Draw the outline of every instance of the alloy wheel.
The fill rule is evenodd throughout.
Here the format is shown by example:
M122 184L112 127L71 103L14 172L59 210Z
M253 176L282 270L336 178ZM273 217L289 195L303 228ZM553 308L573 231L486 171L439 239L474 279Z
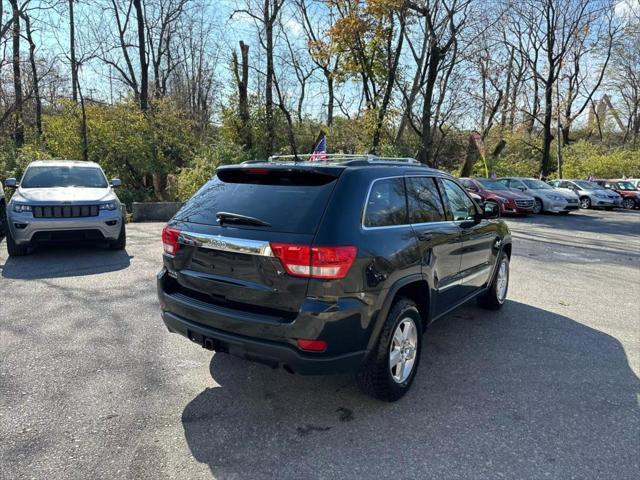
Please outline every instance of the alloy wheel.
M635 203L633 199L629 198L625 198L622 203L622 206L626 209L632 209L635 207Z
M389 355L389 369L393 380L397 383L403 383L410 377L415 365L418 346L418 331L415 323L413 319L409 317L404 317L398 324L394 332L390 346Z
M533 212L534 214L538 214L542 212L543 208L543 206L541 200L537 199L535 199L534 202Z
M497 275L496 282L496 296L499 303L501 304L505 302L508 286L509 274L508 267L508 263L503 259L500 264Z
M580 208L585 209L589 209L591 206L591 202L589 198L588 197L584 197L580 199Z

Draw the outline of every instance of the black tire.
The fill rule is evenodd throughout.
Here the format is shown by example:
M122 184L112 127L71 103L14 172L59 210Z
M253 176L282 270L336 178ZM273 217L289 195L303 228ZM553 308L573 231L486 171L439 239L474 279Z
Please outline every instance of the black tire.
M499 310L504 305L508 291L509 273L509 258L503 253L501 253L498 259L496 272L495 273L491 284L486 292L477 298L477 302L480 307L490 310ZM501 297L498 292L498 279L500 275L500 269L503 262L506 267L506 285L505 290Z
M543 204L541 200L537 198L535 198L534 201L533 214L539 214L543 213L544 209L544 208Z
M622 202L622 207L625 209L631 210L635 208L635 201L631 198L624 198Z
M7 228L6 239L8 255L13 257L17 257L26 255L28 251L28 245L17 245L11 233L10 228Z
M414 379L419 365L422 343L422 320L418 308L414 302L406 298L399 298L392 306L386 319L376 347L371 353L363 366L357 375L357 380L360 387L365 393L377 399L390 402L396 401L403 397L409 389ZM412 319L417 332L417 346L415 350L412 370L406 380L401 383L396 382L392 375L390 366L391 344L395 332L400 322L406 319Z
M588 209L591 208L592 204L590 198L585 196L584 196L580 198L580 208L584 209Z
M8 229L7 217L6 212L6 207L4 201L4 197L3 199L0 195L0 241L6 236L6 232Z
M125 223L123 217L121 224L121 228L119 236L117 240L110 243L109 247L113 250L124 250L126 247L126 230Z

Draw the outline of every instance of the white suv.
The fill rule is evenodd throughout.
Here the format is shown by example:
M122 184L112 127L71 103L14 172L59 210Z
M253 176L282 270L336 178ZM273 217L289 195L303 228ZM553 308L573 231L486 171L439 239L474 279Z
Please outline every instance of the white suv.
M30 245L42 242L75 241L87 240L108 243L112 249L125 249L126 239L123 208L113 189L121 185L120 180L114 178L110 183L99 165L93 162L73 161L35 161L28 166L19 185L15 178L6 179L5 187L17 189L7 207L7 248L10 256L20 256L26 254Z

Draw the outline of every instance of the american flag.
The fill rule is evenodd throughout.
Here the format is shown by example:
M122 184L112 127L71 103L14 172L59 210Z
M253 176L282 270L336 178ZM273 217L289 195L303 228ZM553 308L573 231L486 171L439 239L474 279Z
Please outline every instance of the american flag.
M312 163L314 161L327 160L326 151L326 135L322 135L315 147L314 150L309 159Z

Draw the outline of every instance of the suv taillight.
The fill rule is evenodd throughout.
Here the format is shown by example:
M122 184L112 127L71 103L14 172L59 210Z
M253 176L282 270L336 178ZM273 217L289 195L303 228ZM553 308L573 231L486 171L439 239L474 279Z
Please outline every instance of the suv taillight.
M162 240L164 252L171 255L175 255L179 247L178 238L180 234L180 230L165 226L162 232Z
M279 243L271 243L271 248L276 257L280 259L283 266L290 275L302 277L324 279L340 279L346 276L356 257L357 249L353 246L314 246Z

